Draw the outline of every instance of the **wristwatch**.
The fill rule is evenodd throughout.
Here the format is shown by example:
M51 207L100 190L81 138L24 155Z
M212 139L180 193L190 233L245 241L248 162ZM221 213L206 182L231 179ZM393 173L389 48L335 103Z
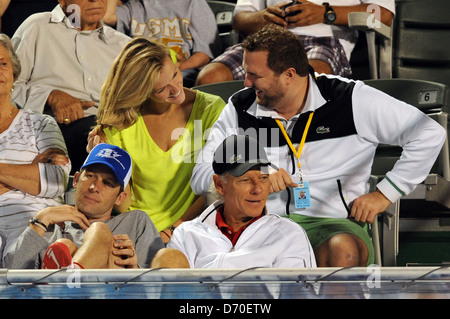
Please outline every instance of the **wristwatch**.
M328 2L325 2L321 4L325 6L325 12L324 17L326 25L327 24L332 24L335 22L336 18L336 14Z

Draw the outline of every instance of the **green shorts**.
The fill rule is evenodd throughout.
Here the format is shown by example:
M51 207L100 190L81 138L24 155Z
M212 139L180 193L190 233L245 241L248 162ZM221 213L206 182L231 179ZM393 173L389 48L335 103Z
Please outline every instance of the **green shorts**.
M291 219L303 227L307 234L311 244L314 250L327 240L335 235L342 233L345 233L353 235L361 239L365 244L367 246L369 255L367 265L370 265L374 263L374 249L371 237L369 236L368 229L368 225L365 223L359 223L349 219L327 218L323 218L307 216L296 214L291 214L288 216L284 216Z

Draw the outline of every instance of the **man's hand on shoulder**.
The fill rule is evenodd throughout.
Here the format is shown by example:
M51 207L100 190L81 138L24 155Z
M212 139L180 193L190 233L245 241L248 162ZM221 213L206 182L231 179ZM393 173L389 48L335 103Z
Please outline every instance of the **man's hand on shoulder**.
M271 185L270 190L271 193L276 192L284 191L286 188L291 187L295 187L298 185L297 184L293 182L291 176L282 168L279 169L279 170L275 172L270 174L269 177Z

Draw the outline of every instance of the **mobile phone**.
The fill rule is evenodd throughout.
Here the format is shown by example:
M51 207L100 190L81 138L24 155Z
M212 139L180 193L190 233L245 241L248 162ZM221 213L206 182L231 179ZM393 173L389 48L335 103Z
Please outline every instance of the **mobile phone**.
M293 16L298 14L302 12L303 11L299 10L292 12L286 13L285 9L289 7L297 4L301 4L301 2L295 0L281 7L281 8L285 13L285 17Z

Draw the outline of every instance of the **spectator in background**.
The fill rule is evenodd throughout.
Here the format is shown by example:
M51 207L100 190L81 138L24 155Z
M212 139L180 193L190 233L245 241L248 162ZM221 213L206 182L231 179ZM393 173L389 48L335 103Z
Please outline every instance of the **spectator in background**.
M114 60L130 38L123 34L103 25L101 21L106 11L106 0L59 0L60 4L55 7L51 12L38 13L31 16L18 28L12 40L13 45L22 63L22 71L16 83L12 97L16 104L25 109L29 109L38 113L48 113L53 115L58 122L66 143L72 164L72 174L79 169L87 155L86 151L87 135L96 122L96 116L101 87Z
M12 47L9 37L0 33L0 155L0 266L4 256L9 251L28 224L29 220L40 210L48 206L54 206L62 204L64 200L63 196L67 183L71 165L68 159L65 143L57 124L53 118L47 115L33 113L29 110L19 109L11 100L11 94L14 80L19 76L21 68L20 62Z
M108 0L108 10L103 21L131 37L142 37L159 42L167 46L176 53L178 66L183 75L184 86L190 87L194 85L199 70L218 54L221 49L215 17L209 6L205 0L141 0L117 6L117 0Z
M246 36L260 29L266 24L275 24L287 28L300 37L306 50L310 65L319 73L333 74L347 77L351 75L351 68L349 62L351 53L357 40L357 32L348 28L348 12L364 12L373 10L373 4L380 14L379 19L388 26L392 23L395 6L394 0L330 0L328 4L320 0L302 1L283 10L282 7L290 2L283 0L238 0L235 8L233 25L234 29ZM245 73L242 67L243 51L242 45L238 44L229 48L222 54L202 69L197 78L197 85L234 80L244 80Z

